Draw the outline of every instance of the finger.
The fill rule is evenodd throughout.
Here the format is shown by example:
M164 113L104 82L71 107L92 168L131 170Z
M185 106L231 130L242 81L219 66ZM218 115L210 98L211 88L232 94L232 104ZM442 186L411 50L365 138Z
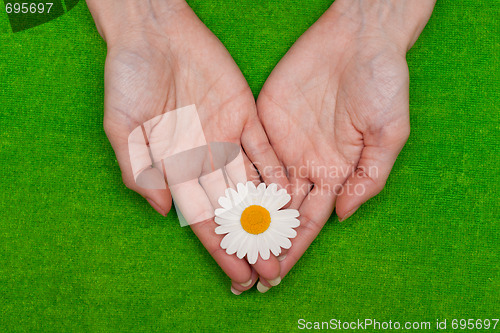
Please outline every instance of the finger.
M207 191L214 197L214 202L218 196L217 191L222 190L223 194L225 187L220 169L205 176L182 183L170 186L171 191L177 206L193 231L224 272L227 274L230 279L237 283L247 283L251 276L251 268L247 261L238 258L234 255L228 255L220 245L224 236L215 233L215 228L219 226L214 222L214 208L209 197ZM205 183L205 188L200 184Z
M247 177L244 162L243 155L240 153L235 159L222 168L214 171L199 178L199 183L203 188L214 207L219 209L218 199L223 196L228 186L234 189L235 187L233 182L246 184ZM257 252L257 257L252 259L252 266L258 276L270 280L272 284L278 285L280 279L279 274L280 269L278 260L267 249L267 257L262 259Z
M257 168L262 178L266 184L275 183L281 188L287 188L288 182L284 167L280 162L269 142L265 132L257 116L255 116L248 121L244 128L241 139L242 145L247 155Z
M313 184L306 178L296 178L292 176L290 179L290 188L289 192L291 195L291 201L288 206L283 208L287 208L299 210L302 203L308 194L311 190ZM282 249L281 254L277 257L278 261L283 261L286 257L289 249Z
M280 262L281 270L281 277L283 278L297 262L313 241L315 239L333 211L335 203L335 193L328 190L328 187L322 188L316 185L304 200L299 209L300 215L300 225L297 229L297 236L291 240L292 245L287 254L285 259Z
M288 208L293 209L299 209L303 201L309 193L313 184L306 178L294 177L290 177L290 190L289 192L291 196L291 202Z
M237 258L236 255L228 255L225 250L221 248L220 244L224 236L216 234L214 229L218 226L213 219L211 219L191 225L193 231L220 267L234 283L245 284L252 278L252 270L247 261Z
M214 171L199 178L199 182L203 189L206 193L212 204L215 208L219 207L218 199L223 196L228 186L234 188L234 182L239 183L246 184L247 176L242 151L235 157L236 158L222 168ZM260 276L271 281L271 284L279 284L279 263L276 257L272 256L269 250L267 250L267 256L264 258L259 257L259 253L251 260L253 268L257 273ZM222 160L227 160L227 158L222 158ZM214 148L213 152L217 153ZM191 189L189 192L193 192ZM177 203L177 197L175 196Z
M225 168L221 168L203 176L199 177L199 183L202 187L205 193L204 195L207 196L210 201L212 206L212 210L215 210L216 208L220 208L218 201L220 197L224 195L227 188L231 188L235 189L236 187L226 173L225 175Z
M280 276L280 267L279 262L275 256L268 250L263 252L268 255L264 258L261 257L262 254L258 254L257 260L252 266L253 270L257 273L261 280L269 281L270 285L274 286L278 285L281 279ZM243 152L237 158L226 166L229 177L231 179L236 183L241 183L245 184L247 180L255 180L259 179L257 172ZM247 171L244 178L240 171L242 169ZM238 174L241 176L238 178Z
M182 183L174 185L170 184L170 190L178 210L180 210L182 216L178 217L183 225L193 225L200 222L205 221L214 217L214 208L204 189L200 184L198 179L193 179Z
M242 284L232 281L231 288L231 292L236 295L240 295L243 292L252 288L255 283L256 283L258 279L258 275L256 271L252 269L251 279L245 283Z
M127 187L143 196L157 212L164 216L170 211L172 200L170 192L165 183L163 175L160 170L151 167L151 161L148 156L144 156L141 151L135 150L138 153L131 159L128 140L129 129L122 126L107 126L105 121L105 131L114 151L122 173L122 178L124 183ZM133 173L132 162L138 165L143 165L141 177L148 183L150 183L149 189L138 185ZM146 145L143 147L147 149Z
M407 140L409 133L409 125L405 130L399 130L397 136L393 137L389 135L383 138L373 137L368 136L356 169L346 180L338 197L336 207L336 211L340 221L344 220L351 216L362 204L378 194L384 187L392 168L399 153Z
M259 283L264 285L268 288L264 292L270 288L277 285L281 282L280 269L280 264L277 258L271 253L269 258L266 260L260 257L257 259L256 263L252 265L255 270L259 276ZM260 288L259 291L263 292Z
M239 183L244 184L248 181L257 182L254 184L258 185L260 182L260 178L257 171L250 161L242 149L240 152L236 158L228 163L225 167L227 173L229 178L235 185Z
M259 183L261 183L260 177L256 169L247 156L243 151L242 154L244 161L247 177L248 181L250 181L254 183L257 187Z

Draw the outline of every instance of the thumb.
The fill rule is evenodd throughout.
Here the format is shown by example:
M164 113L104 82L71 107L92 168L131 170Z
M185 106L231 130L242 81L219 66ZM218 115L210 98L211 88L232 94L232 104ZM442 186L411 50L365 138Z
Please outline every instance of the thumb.
M388 131L381 131L375 136L364 136L365 145L361 153L361 156L356 169L347 179L344 183L342 190L337 199L336 208L337 216L341 222L351 216L362 204L378 194L384 187L393 166L398 155L405 143L409 135L409 125L399 129L395 134L384 134Z

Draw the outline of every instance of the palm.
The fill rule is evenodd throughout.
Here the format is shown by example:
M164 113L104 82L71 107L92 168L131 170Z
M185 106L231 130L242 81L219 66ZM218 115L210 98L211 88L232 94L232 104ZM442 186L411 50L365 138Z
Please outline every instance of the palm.
M342 217L381 190L392 165L408 134L408 77L404 54L388 46L386 42L372 38L365 42L363 38L353 39L335 38L327 21L323 17L298 40L272 72L261 92L257 103L259 116L278 157L287 169L293 195L292 208L299 208L301 215L301 228L280 270L285 273L292 267L319 232L331 213L337 199L337 214Z
M117 47L109 51L106 66L106 110L105 119L107 132L121 131L115 135L129 135L122 131L125 125L131 130L149 119L171 110L195 103L201 117L207 118L203 122L209 124L204 133L215 140L239 142L244 125L253 115L253 98L246 82L232 59L218 39L189 11L181 18L184 22L179 22L189 33L176 38L170 34L168 39L153 31L147 31L136 38L127 35L128 40Z

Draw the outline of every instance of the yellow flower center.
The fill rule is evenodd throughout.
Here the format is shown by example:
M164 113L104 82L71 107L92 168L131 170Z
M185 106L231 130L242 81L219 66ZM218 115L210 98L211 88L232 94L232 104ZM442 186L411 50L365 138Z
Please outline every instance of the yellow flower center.
M251 205L244 210L241 216L240 221L243 229L249 233L254 234L258 234L262 233L268 229L271 223L271 219L269 211L263 207L258 205Z

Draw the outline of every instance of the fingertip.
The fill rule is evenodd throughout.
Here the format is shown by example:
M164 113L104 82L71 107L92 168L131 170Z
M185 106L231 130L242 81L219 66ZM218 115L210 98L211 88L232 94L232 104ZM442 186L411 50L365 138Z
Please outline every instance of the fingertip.
M287 255L288 254L284 253L277 257L278 261L280 262L286 259Z
M274 279L270 280L268 280L268 282L269 284L274 287L280 284L281 280L281 277L279 276Z
M337 215L340 223L344 221L350 217L356 212L359 207L356 207L352 209L351 210L344 214L339 214L337 210Z
M257 281L258 280L258 276L255 270L252 269L251 277L248 281L241 283L239 283L233 280L231 282L231 290L234 294L233 289L241 293L242 292L246 291L252 288ZM238 295L240 294L235 294Z
M250 279L250 280L244 283L241 283L241 286L245 288L246 288L252 285L253 279Z
M162 208L161 207L161 206L151 199L150 198L146 198L146 199L151 206L161 215L165 217L166 217L167 213L167 211Z
M264 293L266 292L273 287L275 287L279 285L281 281L282 280L280 276L279 276L274 279L268 280L264 279L261 277L260 276L259 281L257 284L257 288L259 292Z
M145 191L139 190L139 192L157 212L163 216L166 216L169 212L171 208L172 204L172 198L170 192L167 190L149 190Z
M233 287L230 288L230 289L233 294L235 295L239 295L243 292L236 289Z
M270 280L274 280L280 277L280 264L278 260L272 253L270 257L267 261L259 257L256 262L256 263L252 265L255 270L260 278L261 279Z
M260 280L259 281L257 285L257 290L261 293L265 293L272 287L265 285L265 282L267 285L267 282Z
M353 174L343 185L342 192L337 198L335 210L340 222L344 221L354 214L359 208L363 204L381 192L385 184L381 179L374 179L365 176L361 177L357 174Z
M345 193L341 193L337 198L336 202L335 211L338 217L340 223L341 222L345 220L351 216L355 212L357 208L360 204L358 206L357 200L358 202L357 197L349 196Z

